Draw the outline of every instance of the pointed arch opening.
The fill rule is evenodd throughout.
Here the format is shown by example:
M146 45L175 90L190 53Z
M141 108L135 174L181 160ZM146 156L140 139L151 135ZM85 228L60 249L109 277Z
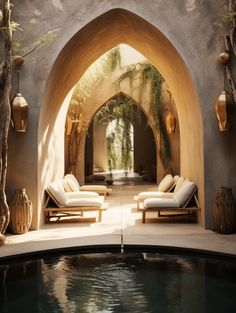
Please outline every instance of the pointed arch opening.
M86 138L84 162L84 168L85 176L90 182L97 173L103 173L109 171L109 160L114 171L120 170L119 179L126 176L130 171L131 177L145 171L150 173L148 181L156 182L157 174L157 131L154 131L154 126L149 117L147 109L143 108L136 100L125 92L121 91L112 96L102 104L92 117ZM77 161L79 165L84 160L81 154ZM78 172L82 172L81 164ZM126 134L126 127L130 128ZM125 137L129 137L127 141L125 141ZM79 149L83 152L83 146ZM149 151L145 155L143 151Z
M148 58L153 65L158 69L167 82L175 100L178 113L180 130L180 174L196 182L198 186L200 204L202 209L201 224L204 225L204 177L203 154L203 129L199 102L192 77L187 66L178 52L165 35L151 24L140 17L124 9L113 9L103 14L92 21L74 35L63 48L56 59L50 74L45 91L41 108L38 132L38 144L39 148L38 159L38 207L34 215L33 227L38 228L42 220L41 210L42 206L43 192L49 181L62 174L64 170L64 159L62 138L64 130L61 125L64 121L72 89L89 66L101 55L118 44L125 43L131 46Z

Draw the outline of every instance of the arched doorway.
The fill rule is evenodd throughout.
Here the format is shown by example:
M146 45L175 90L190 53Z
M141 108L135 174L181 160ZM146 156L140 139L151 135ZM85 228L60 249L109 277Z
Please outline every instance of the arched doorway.
M204 212L204 177L203 154L203 137L202 120L199 103L192 78L186 65L176 49L164 35L155 27L138 16L128 11L121 9L113 9L95 19L74 35L61 51L57 58L51 71L44 95L44 99L41 108L38 136L39 153L38 158L38 192L39 196L38 203L38 211L34 216L34 224L39 226L40 222L43 191L48 181L63 174L64 159L62 138L64 129L60 126L64 121L71 90L91 63L95 61L100 55L120 43L126 43L142 53L160 72L167 82L175 100L178 113L180 128L180 171L182 175L195 181L198 185L200 205ZM204 225L204 213L201 217L201 224Z
M85 174L90 180L94 168L96 173L109 171L109 164L108 159L111 159L112 170L131 170L136 173L140 173L145 170L151 173L150 178L152 182L156 181L157 171L156 166L158 162L157 153L157 140L158 132L153 122L149 117L147 108L142 107L134 98L123 92L119 92L106 101L99 109L92 118L86 137L85 151L85 159L84 166ZM129 150L131 164L128 166L125 161L128 150ZM122 140L128 135L130 138L131 150L126 145L129 143ZM131 128L125 136L124 121ZM110 143L113 146L109 148L109 141L107 138L111 135L114 142ZM78 164L82 161L81 156L77 160ZM85 150L82 145L79 150ZM107 132L112 124L109 133ZM179 169L175 172L179 173ZM124 150L122 152L122 145Z

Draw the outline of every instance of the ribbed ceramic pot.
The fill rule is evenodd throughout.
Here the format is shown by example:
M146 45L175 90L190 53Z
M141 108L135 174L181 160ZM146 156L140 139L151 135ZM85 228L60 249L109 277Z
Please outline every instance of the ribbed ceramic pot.
M13 196L12 201L11 201L9 206L10 210L10 227L13 234L22 234L28 232L29 229L32 221L32 203L29 199L26 192L26 189L16 189Z
M213 212L214 230L220 233L224 234L228 234L235 233L236 231L236 203L233 196L231 188L222 187L218 190L215 202L213 206Z

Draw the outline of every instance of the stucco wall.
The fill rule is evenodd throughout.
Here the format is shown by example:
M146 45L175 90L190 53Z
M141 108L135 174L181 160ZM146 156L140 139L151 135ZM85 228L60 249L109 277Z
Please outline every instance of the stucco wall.
M33 201L34 207L34 217L32 227L37 228L40 224L40 214L43 190L48 181L63 173L63 150L58 147L57 132L55 127L62 128L65 116L66 106L58 110L73 84L83 73L88 65L110 46L123 40L139 48L140 52L147 55L152 62L158 65L157 54L160 58L159 69L165 77L174 94L180 121L181 145L181 170L183 175L187 175L198 183L201 204L205 210L201 222L211 228L212 222L211 208L218 186L231 186L235 193L236 181L236 164L235 160L236 150L234 143L236 128L226 134L218 132L214 110L214 104L222 88L222 67L216 62L216 57L223 49L223 40L224 28L220 23L219 18L227 9L227 0L214 1L186 0L171 1L107 0L101 1L87 0L79 1L69 0L65 1L59 0L46 1L42 0L14 0L13 19L25 30L17 33L24 47L29 46L42 34L49 30L59 28L56 40L48 47L44 47L35 53L36 62L26 61L21 71L21 90L30 105L28 132L24 134L10 133L9 149L8 192L9 199L15 188L25 187ZM99 19L92 32L81 32L80 41L76 41L76 36L69 44L66 49L61 51L72 37L96 17L114 8L125 9L141 17L162 33L155 33L155 29L150 26L142 30L142 21L138 19L136 25L133 16L119 16L120 20L124 19L122 25L117 28L114 19L105 20L102 28ZM166 39L175 47L176 51L172 50ZM16 88L13 80L13 93ZM61 71L57 70L60 65ZM94 32L97 37L93 37ZM113 34L113 38L108 39Z

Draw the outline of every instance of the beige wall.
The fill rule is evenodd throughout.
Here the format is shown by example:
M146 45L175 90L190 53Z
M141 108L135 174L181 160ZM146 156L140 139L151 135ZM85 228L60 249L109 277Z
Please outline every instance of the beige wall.
M98 167L104 170L104 171L108 171L108 164L107 155L106 150L107 152L106 133L106 126L104 125L98 125L95 130L93 135L94 145L94 163L95 167Z

